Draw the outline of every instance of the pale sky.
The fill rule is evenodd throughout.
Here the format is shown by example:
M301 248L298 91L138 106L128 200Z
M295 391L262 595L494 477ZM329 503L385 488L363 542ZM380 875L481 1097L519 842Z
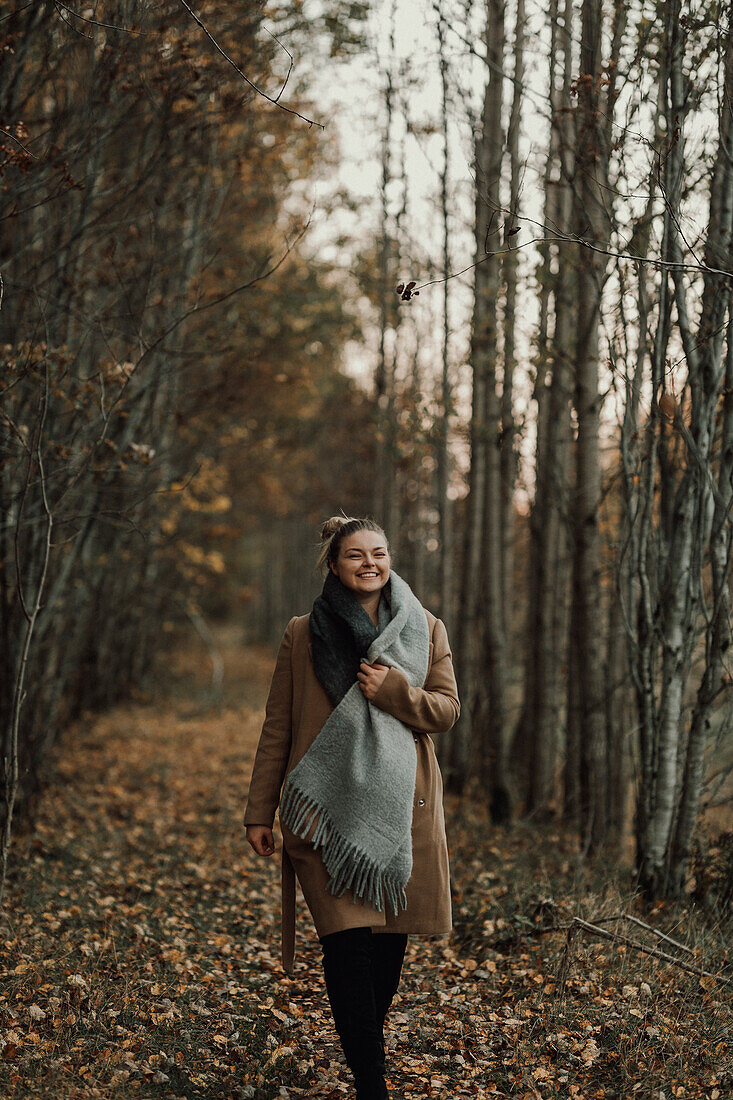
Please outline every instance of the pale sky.
M403 134L405 106L413 123L438 123L441 99L436 16L432 0L382 0L371 13L368 24L376 52L343 63L324 59L308 79L313 91L314 117L338 133L341 151L336 179L311 185L311 199L316 206L306 248L348 269L352 260L349 249L337 249L332 242L340 231L358 238L378 232L385 66L390 63L389 30L392 9L395 14L395 93L393 135ZM456 33L448 33L447 52L451 66L450 171L452 272L468 267L474 260L473 136L467 112L479 110L487 71L481 59L472 58ZM545 161L548 138L546 93L549 34L545 7L528 0L525 57L525 89L520 153L524 166L520 213L538 224L524 224L519 242L538 236L543 218ZM401 276L426 281L430 259L441 276L442 244L439 204L439 176L442 160L442 137L438 134L409 134L405 146L406 175L409 183L408 226L415 261ZM514 379L514 411L518 421L529 415L522 442L523 474L531 494L534 432L529 365L538 314L533 272L538 253L530 244L520 251L520 267L530 278L520 295L517 340L518 366ZM623 180L623 211L639 213L646 199L651 152L636 133L653 139L653 100L646 102L628 82L616 108L617 132L626 124L628 142L638 150L629 159L629 178ZM462 419L467 421L470 413L470 370L467 362L470 331L472 272L451 279L451 354L455 392ZM412 302L400 305L419 329L425 376L440 381L443 289L439 282L423 290ZM371 342L348 349L344 368L369 385L376 364L376 331ZM344 187L359 200L356 213L344 207L339 215L319 216L318 200L336 187ZM687 128L691 160L703 156L716 122L711 111ZM707 201L702 192L689 206L683 221L691 242L705 225ZM611 393L603 412L608 442L616 435L620 408ZM480 50L484 4L477 4L472 40ZM396 179L388 190L392 215L402 202L402 186ZM507 41L510 52L514 29L514 4L509 2L506 15ZM443 0L446 17L465 11L463 2ZM513 84L504 80L505 124L508 120ZM634 10L653 18L653 4L640 0ZM601 388L611 388L612 374L602 365ZM399 142L395 142L392 171L399 174ZM649 59L642 56L640 79L648 79ZM316 12L321 0L306 0L306 11ZM465 467L465 455L455 452L459 469ZM518 504L525 494L520 484Z

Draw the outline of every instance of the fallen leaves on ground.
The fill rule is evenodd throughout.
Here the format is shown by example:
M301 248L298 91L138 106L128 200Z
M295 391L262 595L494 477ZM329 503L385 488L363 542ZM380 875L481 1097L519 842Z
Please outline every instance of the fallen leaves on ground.
M272 662L270 651L240 644L234 627L217 633L225 658L227 692L220 708L206 703L206 662L195 649L176 649L159 690L125 706L74 723L55 753L53 774L31 830L16 838L2 931L0 1013L0 1090L5 1097L261 1100L293 1096L332 1098L354 1095L325 994L318 941L300 891L295 974L284 975L279 958L280 853L258 860L247 843L241 820ZM575 858L572 838L519 825L503 832L490 827L480 801L445 799L453 881L454 931L450 937L409 937L402 981L386 1027L389 1084L395 1097L642 1098L653 1100L731 1097L731 996L715 980L701 979L617 945L575 938L568 954L563 925L571 915L606 916L631 903L613 885L601 890ZM709 967L727 962L722 932L683 912L674 917L660 909L658 926L691 944Z

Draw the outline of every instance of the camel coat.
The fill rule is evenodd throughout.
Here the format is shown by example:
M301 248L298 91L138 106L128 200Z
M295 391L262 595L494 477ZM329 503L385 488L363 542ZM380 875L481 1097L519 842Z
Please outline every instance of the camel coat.
M407 908L396 916L387 905L381 912L348 890L339 898L327 891L328 875L319 852L309 841L317 823L314 819L306 839L295 836L282 820L282 960L284 969L291 974L294 960L295 912L295 875L299 882L319 937L351 927L368 925L375 931L412 933L420 935L447 934L452 930L450 875L442 797L443 784L431 734L449 730L459 718L460 706L447 633L443 622L426 610L430 633L428 673L422 689L411 685L402 671L391 667L371 703L398 718L412 731L417 754L412 830L413 869L406 888ZM266 704L265 717L255 757L243 823L272 826L285 777L308 750L334 707L314 671L308 614L291 618L282 638Z

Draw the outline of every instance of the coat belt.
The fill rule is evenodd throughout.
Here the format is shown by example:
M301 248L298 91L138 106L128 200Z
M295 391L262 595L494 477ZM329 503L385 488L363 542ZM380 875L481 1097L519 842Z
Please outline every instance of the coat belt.
M281 875L281 952L283 968L288 975L293 973L295 933L295 901L296 881L294 868L283 842L282 852Z

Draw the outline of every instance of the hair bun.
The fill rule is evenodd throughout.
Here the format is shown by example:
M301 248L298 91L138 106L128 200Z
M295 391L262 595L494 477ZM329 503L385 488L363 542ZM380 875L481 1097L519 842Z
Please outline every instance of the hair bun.
M350 522L353 517L341 516L333 516L327 519L322 525L320 535L322 542L329 541L338 529L346 523Z

